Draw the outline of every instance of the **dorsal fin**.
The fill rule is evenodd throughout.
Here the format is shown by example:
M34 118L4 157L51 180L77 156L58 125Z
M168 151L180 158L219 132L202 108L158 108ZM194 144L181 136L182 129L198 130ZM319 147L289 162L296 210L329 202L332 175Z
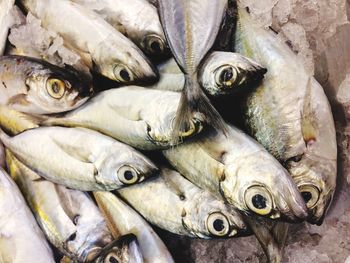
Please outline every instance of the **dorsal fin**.
M312 140L315 141L317 136L317 125L313 116L315 115L312 108L312 100L311 96L312 88L312 77L310 77L308 81L304 98L304 103L302 112L301 121L302 134L305 142L307 143Z

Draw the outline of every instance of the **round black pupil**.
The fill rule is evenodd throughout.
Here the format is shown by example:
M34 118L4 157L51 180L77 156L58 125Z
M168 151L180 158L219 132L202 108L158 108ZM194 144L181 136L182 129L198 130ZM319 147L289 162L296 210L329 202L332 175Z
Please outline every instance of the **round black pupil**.
M232 68L230 68L225 70L224 70L221 75L221 79L220 77L221 82L226 82L231 80L233 76L233 73Z
M128 72L126 72L128 71L124 69L120 71L120 75L123 80L126 81L130 81L130 76Z
M308 203L312 198L312 194L309 192L303 192L301 193L303 198L306 203Z
M130 171L125 171L124 174L124 178L127 180L132 180L133 178L134 177L132 172Z
M52 89L54 93L59 93L59 86L58 82L55 81L52 85Z
M159 42L157 41L153 41L150 46L151 46L152 51L157 52L161 52L161 46Z
M213 222L213 226L216 231L221 232L225 228L223 220L219 219L217 219Z
M302 157L301 155L297 156L296 156L291 159L295 162L297 162L301 161Z
M257 194L253 196L252 201L253 204L255 208L259 209L263 209L266 208L266 200L267 202L266 198L259 194Z
M119 263L119 262L115 257L112 256L109 258L109 262L112 263Z

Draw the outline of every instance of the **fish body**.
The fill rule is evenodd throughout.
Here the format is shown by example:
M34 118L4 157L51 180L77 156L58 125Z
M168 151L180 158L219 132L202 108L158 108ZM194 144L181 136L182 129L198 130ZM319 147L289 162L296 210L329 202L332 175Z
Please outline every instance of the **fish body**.
M128 146L112 139L97 132L81 128L46 127L42 127L25 131L13 137L9 137L2 131L0 137L4 144L19 160L41 176L55 183L64 185L71 188L84 191L103 190L110 190L115 189L142 181L149 176L153 175L157 170L154 164L140 153Z
M167 52L167 46L165 36L160 21L156 7L145 0L130 0L127 4L122 0L104 0L100 1L86 0L75 0L73 1L95 11L103 17L110 24L129 38L143 50L146 54L153 55L161 55Z
M5 168L5 149L2 143L1 142L0 140L0 168Z
M21 193L16 185L3 169L0 168L0 194L1 198L0 207L1 211L0 218L0 261L6 263L38 262L39 263L54 263L55 261L51 250L43 234L26 204Z
M72 68L62 68L34 58L18 56L4 56L0 58L0 104L11 107L22 112L38 114L44 114L57 113L71 110L80 106L91 96L93 91L90 81L83 78L80 73Z
M144 263L173 263L174 261L166 247L162 241L146 221L141 216L112 193L99 191L100 192L94 192L94 196L98 205L106 219L114 236L125 235L131 233L137 237L142 253Z
M237 53L229 52L224 52L214 51L208 55L200 66L198 73L199 82L207 94L215 97L226 96L231 94L244 93L249 92L252 88L257 86L263 78L264 74L266 73L266 69L253 61ZM158 68L160 75L160 81L150 87L151 88L165 90L182 91L185 83L185 77L176 63L174 59L171 59L165 63L161 64Z
M306 218L307 215L305 203L298 190L287 171L260 145L255 141L245 134L232 126L228 126L226 136L222 133L216 132L213 130L191 141L185 143L174 148L163 151L164 155L171 164L173 166L189 180L202 188L210 191L217 196L225 199L229 203L244 213L293 222L298 222Z
M15 4L15 0L2 0L0 3L0 55L1 57L4 53L8 35L8 31L11 25L11 21L10 12L14 5Z
M74 260L81 262L90 262L100 253L103 248L113 241L112 236L103 217L97 207L86 193L64 187L47 181L20 162L8 151L7 154L7 163L12 177L19 187L31 209L49 241L65 255Z
M80 53L90 57L94 64L94 70L108 78L123 83L130 82L142 79L155 78L157 75L153 67L137 46L122 34L116 30L101 17L93 11L87 9L80 5L67 0L60 1L50 0L24 0L22 2L23 6L41 20L43 26L61 35L65 42Z
M302 63L286 44L278 41L274 33L261 28L252 20L244 9L240 8L236 40L236 51L256 61L266 67L268 71L261 85L253 92L249 94L243 100L244 118L250 134L257 140L286 167L296 183L306 202L310 215L309 222L320 224L330 204L336 185L336 166L337 152L336 137L333 118L329 103L320 84L306 70Z
M45 125L80 126L91 129L96 130L139 149L146 150L156 150L169 148L172 145L171 134L177 106L181 95L175 92L154 90L135 86L129 86L121 88L108 90L100 93L80 108L65 115L57 118L53 117L41 123ZM202 124L194 118L189 129L181 134L182 139L198 134L202 129Z
M118 194L123 199L144 217L148 221L157 226L173 233L193 237L205 238L222 237L232 237L246 234L248 231L244 222L240 214L234 209L219 198L216 198L208 192L199 188L184 178L176 171L165 168L161 170L161 176L152 179L136 187L132 186L127 189L119 189Z
M198 68L203 59L213 45L220 28L227 6L227 1L223 0L214 1L206 0L159 0L159 13L168 44L174 56L176 61L185 75L185 84L173 128L174 140L181 130L188 128L193 117L205 122L218 129L224 130L225 126L219 114L212 105L202 90L198 82Z

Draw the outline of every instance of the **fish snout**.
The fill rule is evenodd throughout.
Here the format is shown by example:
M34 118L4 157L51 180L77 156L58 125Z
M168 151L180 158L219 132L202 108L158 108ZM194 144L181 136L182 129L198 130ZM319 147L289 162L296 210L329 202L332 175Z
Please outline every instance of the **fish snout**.
M309 214L308 215L308 210L303 198L302 197L299 192L294 192L296 193L290 193L286 198L286 203L287 205L285 209L281 209L281 218L285 221L292 223L299 223L307 219Z

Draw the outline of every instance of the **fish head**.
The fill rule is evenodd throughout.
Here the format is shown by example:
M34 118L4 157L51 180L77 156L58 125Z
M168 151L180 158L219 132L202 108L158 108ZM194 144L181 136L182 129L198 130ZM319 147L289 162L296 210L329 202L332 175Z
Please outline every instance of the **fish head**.
M65 68L61 68L42 61L38 61L39 66L29 69L26 73L26 77L25 82L31 102L37 105L42 111L37 113L55 113L72 110L83 104L93 93L92 83L90 78L84 74L79 72L70 66L66 66Z
M131 234L124 236L108 245L96 256L95 255L94 261L81 261L84 262L108 263L143 263L143 257L139 245L135 236Z
M152 64L137 46L130 41L123 39L122 43L125 42L123 46L117 46L113 45L113 42L107 44L107 48L105 44L102 48L97 48L95 53L97 58L94 59L94 66L95 70L99 72L106 77L110 79L124 84L129 83L133 83L139 81L152 81L158 78L158 73L156 69ZM119 49L118 53L114 52Z
M267 70L252 60L237 53L225 52L212 52L205 60L201 66L199 72L199 81L204 89L211 95L215 96L231 94L246 90L258 84L263 78Z
M96 163L96 167L98 171L98 180L102 182L102 181L113 186L113 189L122 188L120 187L131 185L142 182L147 178L154 175L159 171L153 162L143 155L132 148L126 145L120 146L119 142L115 145L111 145L113 146L103 152Z
M152 105L147 109L145 113L148 117L147 124L147 131L148 139L152 142L157 145L168 147L173 143L173 132L174 126L177 110L178 102L180 98L180 94L176 93L173 93L172 96L167 95L159 99L157 105ZM198 118L194 116L189 123L191 124L185 129L180 131L178 139L175 140L175 142L179 142L183 141L200 133L203 129L203 122Z
M230 203L243 212L250 214L254 214L272 219L278 219L290 222L299 222L307 218L307 210L303 199L291 177L278 161L262 149L259 151L237 159L225 168L224 177L220 184L222 194Z
M141 46L142 48L147 54L152 55L158 56L169 53L169 49L166 43L166 40L164 34L148 33L150 34L146 34L141 42Z
M332 199L336 187L337 165L337 150L336 135L333 118L330 106L322 88L315 79L310 79L305 98L301 121L301 139L302 143L294 147L285 158L284 162L286 167L292 176L300 191L306 203L309 213L309 223L321 225Z
M212 194L203 191L191 197L192 202L188 202L188 205L183 209L182 218L184 227L195 236L202 238L221 238L236 237L246 235L248 231L248 227L245 223L240 213L231 206L224 203L224 201L219 198L214 197Z

